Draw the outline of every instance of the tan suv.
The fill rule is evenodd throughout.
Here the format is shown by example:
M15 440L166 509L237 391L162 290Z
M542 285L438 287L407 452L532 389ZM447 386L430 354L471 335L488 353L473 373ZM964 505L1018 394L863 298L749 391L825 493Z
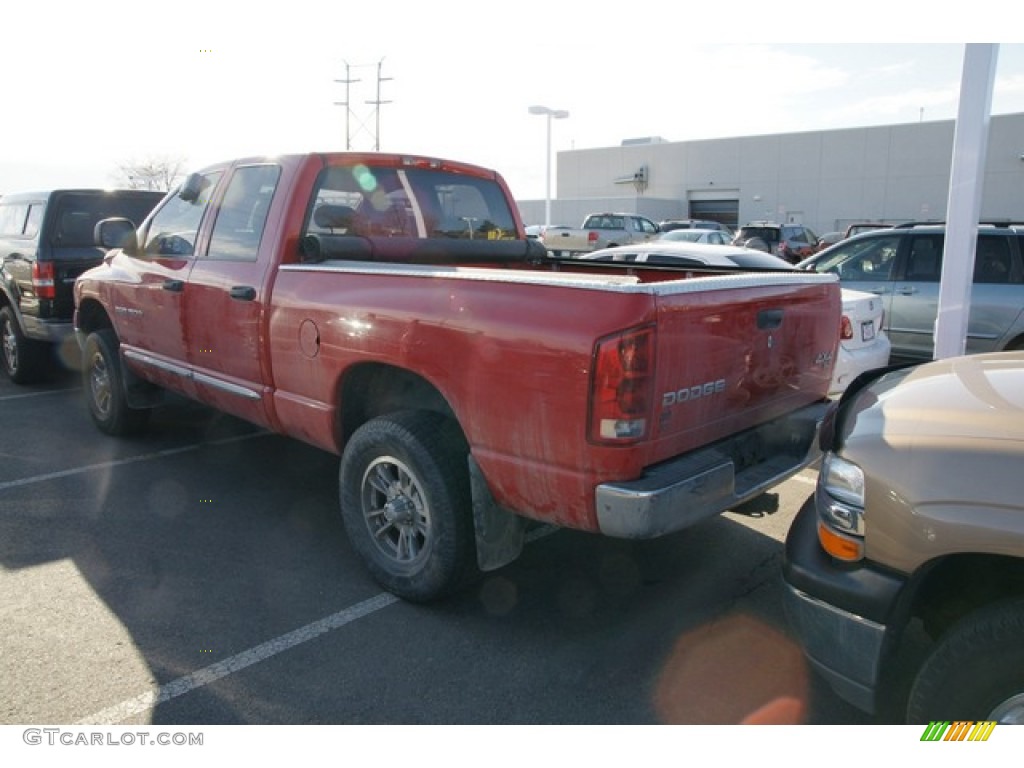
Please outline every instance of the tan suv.
M839 695L864 710L914 723L966 720L1024 723L1024 351L973 355L866 374L853 384L825 419L820 436L823 458L816 491L795 518L787 537L784 570L787 612L809 659Z

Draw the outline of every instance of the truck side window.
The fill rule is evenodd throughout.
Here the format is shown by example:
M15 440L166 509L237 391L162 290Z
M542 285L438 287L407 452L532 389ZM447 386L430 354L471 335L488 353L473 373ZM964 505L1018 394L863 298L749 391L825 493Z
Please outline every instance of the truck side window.
M219 208L206 258L228 260L256 260L270 205L280 174L280 168L276 165L257 165L237 168L229 183L223 200Z
M184 257L193 255L196 239L203 214L208 207L210 196L220 176L220 172L203 175L204 185L202 191L195 200L187 201L176 195L172 195L155 214L144 236L143 252L147 255Z

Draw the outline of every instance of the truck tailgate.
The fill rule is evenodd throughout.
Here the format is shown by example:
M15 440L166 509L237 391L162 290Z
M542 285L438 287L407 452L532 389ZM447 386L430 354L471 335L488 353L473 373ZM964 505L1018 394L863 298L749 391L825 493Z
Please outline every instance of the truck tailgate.
M749 274L697 278L668 285L657 297L657 339L654 423L651 434L650 463L665 460L766 422L826 397L839 340L840 292L833 281L810 280L791 274Z

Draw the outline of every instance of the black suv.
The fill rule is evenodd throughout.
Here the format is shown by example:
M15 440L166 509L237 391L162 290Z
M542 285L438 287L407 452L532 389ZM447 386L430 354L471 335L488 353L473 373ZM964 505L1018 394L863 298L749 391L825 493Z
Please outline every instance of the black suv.
M15 382L21 384L38 380L47 369L52 348L73 340L73 285L77 276L101 261L105 250L94 245L94 227L103 218L124 217L139 225L165 194L160 191L76 189L30 193L5 194L0 200L0 367ZM67 354L74 355L76 349L68 349Z
M733 239L734 245L756 248L775 254L791 263L796 263L814 253L819 238L810 228L797 224L781 225L773 222L755 221L742 226Z

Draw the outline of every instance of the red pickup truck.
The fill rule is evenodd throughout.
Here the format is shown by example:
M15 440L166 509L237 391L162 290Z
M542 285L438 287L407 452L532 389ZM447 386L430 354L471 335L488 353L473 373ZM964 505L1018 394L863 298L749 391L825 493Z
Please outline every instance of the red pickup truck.
M409 600L431 600L518 556L529 520L623 537L653 537L676 531L752 497L804 467L815 457L814 436L828 390L838 338L841 290L834 276L813 273L687 270L553 259L526 234L512 197L500 174L463 163L400 155L336 153L236 160L190 175L137 229L127 220L109 219L97 225L97 241L111 248L103 264L81 275L75 285L75 328L84 351L84 380L91 417L100 429L115 436L138 430L166 389L340 455L340 500L343 525L371 574L387 589Z

